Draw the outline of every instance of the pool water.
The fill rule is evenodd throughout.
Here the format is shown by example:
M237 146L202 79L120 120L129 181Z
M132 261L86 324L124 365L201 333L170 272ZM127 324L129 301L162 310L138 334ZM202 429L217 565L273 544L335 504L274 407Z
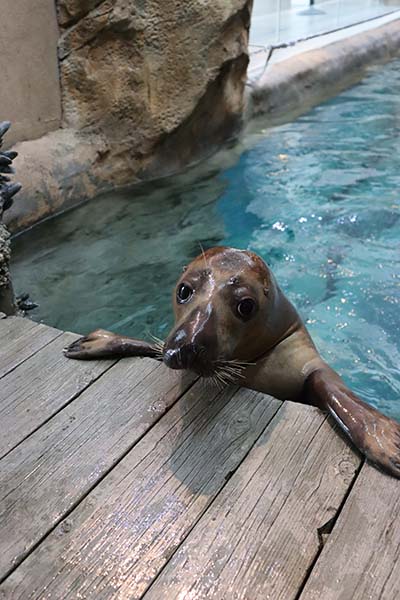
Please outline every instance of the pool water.
M229 168L219 169L215 160L200 175L197 171L119 193L111 193L32 229L13 241L13 277L18 293L27 292L40 304L31 317L62 329L85 333L100 327L139 337L152 333L164 338L172 324L171 293L182 268L205 247L222 244L255 250L271 266L285 292L298 308L323 356L365 400L400 419L400 60L374 70L363 82L291 123L265 130L265 123L257 123L231 154Z

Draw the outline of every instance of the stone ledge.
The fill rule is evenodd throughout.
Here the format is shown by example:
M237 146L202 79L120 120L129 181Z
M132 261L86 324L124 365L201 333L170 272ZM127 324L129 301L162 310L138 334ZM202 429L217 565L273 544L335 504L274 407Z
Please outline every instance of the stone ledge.
M48 216L70 207L82 200L94 197L103 188L98 174L102 163L102 150L106 147L100 136L85 136L74 130L68 129L59 129L38 139L18 143L15 148L19 155L15 160L16 178L23 186L10 209L4 213L4 221L12 232L25 229Z

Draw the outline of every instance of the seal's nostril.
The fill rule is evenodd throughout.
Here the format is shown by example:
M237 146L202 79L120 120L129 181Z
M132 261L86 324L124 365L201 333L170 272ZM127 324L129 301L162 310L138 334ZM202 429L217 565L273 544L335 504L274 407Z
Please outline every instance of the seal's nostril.
M165 351L163 356L163 360L166 365L171 368L179 368L179 351L175 349L169 349Z

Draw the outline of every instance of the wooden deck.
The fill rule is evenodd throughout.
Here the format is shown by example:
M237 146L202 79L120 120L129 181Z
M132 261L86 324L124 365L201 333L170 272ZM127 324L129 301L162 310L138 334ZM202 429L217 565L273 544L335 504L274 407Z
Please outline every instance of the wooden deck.
M318 410L288 402L282 403L259 393L232 388L220 392L189 376L184 377L149 359L89 362L66 360L61 349L78 336L18 318L0 318L0 599L110 599L183 600L212 599L281 600L387 600L400 598L400 482L378 472L353 452Z

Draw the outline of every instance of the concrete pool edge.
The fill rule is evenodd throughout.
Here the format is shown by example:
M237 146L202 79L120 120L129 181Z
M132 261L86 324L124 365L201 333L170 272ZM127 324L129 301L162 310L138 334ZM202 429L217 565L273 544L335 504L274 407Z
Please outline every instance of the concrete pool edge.
M292 117L305 112L322 101L333 96L362 79L367 68L373 65L387 62L400 55L400 10L396 18L376 27L370 27L366 30L326 44L318 43L314 49L307 49L278 62L266 66L262 69L250 71L247 87L246 121L262 115L269 115L275 119L283 119L288 113ZM267 59L267 49L263 55ZM354 29L349 27L349 33Z
M258 116L270 116L271 120L291 118L308 110L315 105L362 79L367 68L373 64L386 62L400 54L400 17L375 27L373 22L368 30L353 34L357 27L347 28L347 36L337 41L323 45L324 38L331 39L329 35L320 37L317 48L305 51L270 65L260 74L249 73L244 120L245 124ZM13 233L23 230L46 218L120 185L121 173L126 180L135 183L128 163L121 157L118 175L107 167L107 142L99 135L87 135L72 129L61 129L36 140L18 144L15 148L20 154L17 160L17 178L24 186L11 210L5 213L5 222ZM169 156L165 159L168 165Z

